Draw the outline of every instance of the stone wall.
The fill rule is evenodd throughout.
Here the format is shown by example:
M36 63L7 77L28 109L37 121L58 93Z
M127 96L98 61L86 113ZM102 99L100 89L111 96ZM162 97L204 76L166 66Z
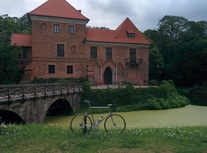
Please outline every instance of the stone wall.
M25 101L25 102L18 101L12 102L9 106L8 104L2 105L0 105L0 111L4 111L4 110L12 112L20 116L25 123L44 123L44 120L47 112L51 105L58 100L63 99L68 102L70 106L74 109L79 108L80 106L79 100L80 101L79 93L72 93L74 94L67 95L61 96L63 97L57 96L53 96L45 98L30 99Z

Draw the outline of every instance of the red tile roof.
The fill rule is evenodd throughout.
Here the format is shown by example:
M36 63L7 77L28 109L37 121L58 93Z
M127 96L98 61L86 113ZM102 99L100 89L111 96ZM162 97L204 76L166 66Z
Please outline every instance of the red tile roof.
M20 34L14 33L16 34L12 34L11 43L11 45L16 46L33 47L32 46L32 35L30 34Z
M136 27L131 21L129 18L126 18L120 26L115 30L111 30L95 29L87 28L86 39L86 41L91 42L95 42L114 43L137 44L149 45L151 44L144 36ZM75 19L83 20L88 21L89 19L84 16L72 6L65 0L48 0L48 1L29 13L29 15L49 16L53 17L57 17ZM31 47L32 45L32 35L24 34L13 34L12 37L12 41L10 45ZM129 38L127 34L128 33L132 33L136 36L135 37Z
M144 36L136 27L131 21L129 18L126 18L122 24L115 30L111 30L93 29L89 28L87 29L87 33L86 40L90 42L102 42L115 43L119 43L136 44L140 44L149 45L151 44ZM128 37L127 32L130 33L134 33L135 35L135 37L131 38Z
M53 17L59 17L64 18L77 19L89 21L89 19L82 15L80 11L77 10L65 0L49 0L37 8L27 14L32 15L48 16Z

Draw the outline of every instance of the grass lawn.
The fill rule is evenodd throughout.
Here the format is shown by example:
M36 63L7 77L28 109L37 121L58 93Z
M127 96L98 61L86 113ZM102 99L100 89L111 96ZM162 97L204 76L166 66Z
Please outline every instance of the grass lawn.
M11 153L9 152L22 153L59 153L63 152L70 153L125 153L138 153L136 152L145 153L158 153L162 152L169 153L207 153L207 127L179 127L157 128L149 128L131 129L127 129L124 133L120 135L116 135L112 133L106 133L105 131L101 130L85 135L81 134L75 135L68 129L56 126L57 125L45 125L30 124L22 126L9 126L1 128L0 143L0 153Z
M16 126L11 125L6 127L0 127L0 153L55 153L97 153L172 153L207 153L207 107L194 106L190 105L183 108L157 111L142 111L123 113L119 113L125 118L127 125L125 132L121 135L117 135L113 133L106 133L101 126L98 130L86 135L81 134L75 135L68 129L71 116L63 117L49 118L46 125L31 124ZM102 114L98 114L97 117Z

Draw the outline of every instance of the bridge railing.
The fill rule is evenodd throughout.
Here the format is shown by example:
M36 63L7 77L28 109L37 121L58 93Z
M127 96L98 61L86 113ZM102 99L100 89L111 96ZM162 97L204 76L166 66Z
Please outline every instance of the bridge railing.
M31 99L31 98L35 99L39 97L43 97L45 98L51 96L61 95L75 93L80 92L82 89L82 84L80 83L51 83L49 84L24 84L6 85L0 85L0 103L3 102L10 102L20 100L25 101L23 100Z

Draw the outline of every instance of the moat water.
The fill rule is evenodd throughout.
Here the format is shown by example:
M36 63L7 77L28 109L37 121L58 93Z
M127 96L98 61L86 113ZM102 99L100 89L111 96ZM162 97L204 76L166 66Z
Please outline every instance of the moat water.
M179 126L177 127L184 126L207 126L207 107L201 106L188 105L188 106L182 108L163 110L152 110L139 111L127 112L115 112L121 115L125 118L128 130L130 128L135 128L156 127L166 127ZM45 119L45 124L55 124L61 127L69 128L70 124L70 122L73 116L47 116ZM104 115L105 114L95 114L95 118L97 118ZM100 128L103 128L103 124L104 123L100 124Z

